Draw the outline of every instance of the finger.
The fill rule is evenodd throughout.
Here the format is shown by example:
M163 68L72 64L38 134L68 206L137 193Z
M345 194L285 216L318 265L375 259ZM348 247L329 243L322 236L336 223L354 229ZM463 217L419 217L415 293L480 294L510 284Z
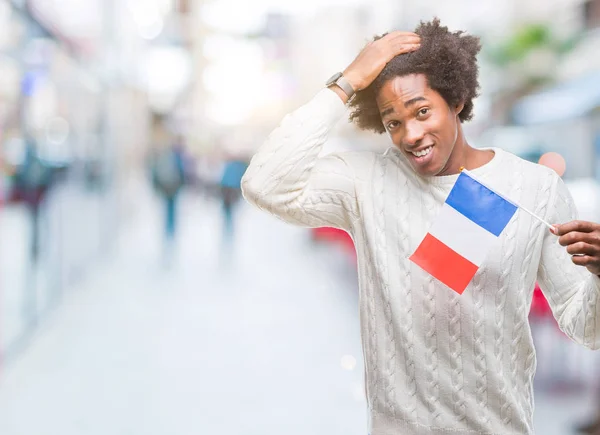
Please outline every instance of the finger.
M393 31L386 34L386 38L388 35L390 38L399 37L413 36L414 37L420 37L419 35L413 32L405 31L400 31L396 30L398 31Z
M396 47L395 46L392 52L392 56L394 56L407 53L418 50L421 46L418 44L403 44Z
M579 242L585 242L594 245L598 243L597 239L596 241L597 236L593 233L589 233L573 231L559 237L558 241L561 246L567 246Z
M401 54L406 52L413 51L420 48L420 44L419 40L398 40L390 43L390 47L392 51L393 55Z
M382 38L384 41L405 40L420 40L421 36L415 33L411 32L403 32L399 31L397 32L391 32L387 34Z
M578 242L567 246L567 252L572 255L598 255L598 249L594 246L584 242Z
M393 43L397 41L404 41L408 40L413 41L420 41L420 36L413 33L407 32L391 32L386 34L376 41L377 43L382 44L388 44Z
M416 39L420 40L421 36L415 33L409 32L400 32L396 33L390 33L389 35L391 40L396 39Z
M585 232L588 233L600 228L600 225L592 222L577 220L563 224L554 226L557 228L557 235L561 236L570 232L573 231Z
M597 259L595 260L593 260L586 266L589 272L593 273L592 274L600 276L600 267Z
M417 50L420 46L418 40L412 39L413 42L408 42L403 39L397 39L397 40L381 42L378 46L381 54L386 57L388 61L398 55L406 53Z
M389 43L394 45L405 44L420 44L422 39L418 36L401 36L394 38L390 39Z
M594 257L587 255L576 255L571 257L573 263L577 265L586 267L594 263Z

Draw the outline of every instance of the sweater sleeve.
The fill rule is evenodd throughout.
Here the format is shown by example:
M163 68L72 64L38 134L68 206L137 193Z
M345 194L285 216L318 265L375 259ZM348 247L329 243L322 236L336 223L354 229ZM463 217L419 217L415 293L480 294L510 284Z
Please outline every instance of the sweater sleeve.
M558 243L558 237L549 232L544 236L541 259L538 271L538 282L551 307L553 313L562 331L576 342L594 350L600 349L600 278L590 272L584 267L575 265L566 249ZM560 177L556 176L556 180L552 198L549 203L548 222L557 224L564 223L577 219L577 212L574 206L572 198L566 186Z
M358 208L357 204L354 173L342 154L330 154L324 157L318 157L331 130L346 112L346 107L338 96L329 89L323 89L309 102L285 117L280 124L270 135L254 156L242 180L242 190L244 198L252 204L292 224L309 227L329 226L350 231L354 221L358 220Z

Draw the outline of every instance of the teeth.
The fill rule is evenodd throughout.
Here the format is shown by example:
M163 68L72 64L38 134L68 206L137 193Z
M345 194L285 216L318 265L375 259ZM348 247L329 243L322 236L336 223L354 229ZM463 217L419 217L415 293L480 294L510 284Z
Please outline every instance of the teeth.
M412 152L412 154L418 157L421 157L426 155L430 153L432 149L431 145L430 147L427 148L423 150L416 152Z

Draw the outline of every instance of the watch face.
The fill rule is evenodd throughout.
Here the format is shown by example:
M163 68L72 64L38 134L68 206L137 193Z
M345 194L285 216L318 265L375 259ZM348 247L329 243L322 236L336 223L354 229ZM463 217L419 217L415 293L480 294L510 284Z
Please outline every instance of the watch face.
M343 74L340 72L338 72L328 79L326 83L326 86L329 86L335 83Z

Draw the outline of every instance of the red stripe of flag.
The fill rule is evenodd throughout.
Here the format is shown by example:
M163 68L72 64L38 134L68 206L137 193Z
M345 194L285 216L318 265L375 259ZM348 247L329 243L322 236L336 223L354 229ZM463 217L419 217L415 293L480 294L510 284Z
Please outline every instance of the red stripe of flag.
M461 295L477 271L478 267L460 255L428 233L410 259L431 275Z

